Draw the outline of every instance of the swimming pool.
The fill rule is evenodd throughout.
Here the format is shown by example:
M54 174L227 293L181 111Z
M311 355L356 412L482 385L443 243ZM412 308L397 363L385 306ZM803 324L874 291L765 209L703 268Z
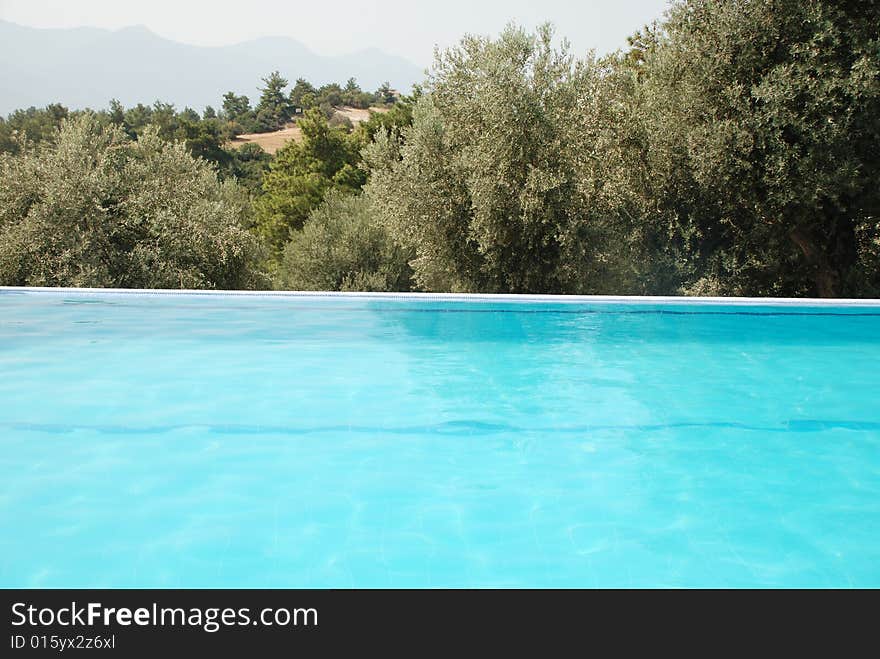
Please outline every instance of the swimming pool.
M417 296L239 295L0 289L0 587L327 587L880 586L880 305L821 305L624 300Z

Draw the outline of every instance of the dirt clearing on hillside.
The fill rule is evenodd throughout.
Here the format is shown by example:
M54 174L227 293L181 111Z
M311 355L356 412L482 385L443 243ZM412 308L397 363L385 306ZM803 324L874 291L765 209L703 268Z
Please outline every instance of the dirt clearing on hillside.
M258 145L269 154L273 154L291 140L300 141L302 137L301 129L293 121L284 128L274 132L262 133L241 134L230 142L231 147L236 148L248 143L254 143Z
M274 132L242 134L228 143L231 147L236 148L248 143L254 143L258 145L269 154L274 154L291 140L299 142L302 138L301 130L294 121L279 130ZM368 109L362 109L351 107L336 108L335 113L349 119L355 125L368 120L372 112L384 113L389 110L386 108L376 107Z

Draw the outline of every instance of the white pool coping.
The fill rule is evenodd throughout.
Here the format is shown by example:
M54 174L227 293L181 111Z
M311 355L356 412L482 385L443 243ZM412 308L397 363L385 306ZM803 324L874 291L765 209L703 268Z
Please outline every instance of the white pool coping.
M421 300L522 303L601 304L647 305L675 304L680 305L803 307L868 308L880 308L880 299L781 298L769 297L718 297L565 295L434 293L323 292L307 291L252 291L230 290L152 289L86 288L60 287L20 287L0 286L0 293L54 294L73 295L174 296L303 298L324 298L398 300Z

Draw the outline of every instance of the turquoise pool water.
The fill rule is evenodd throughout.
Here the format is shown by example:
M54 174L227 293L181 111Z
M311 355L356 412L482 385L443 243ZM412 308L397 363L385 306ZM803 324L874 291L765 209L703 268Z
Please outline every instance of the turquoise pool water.
M880 586L880 307L828 307L519 302L484 300L102 294L4 291L0 301L0 587L311 587Z

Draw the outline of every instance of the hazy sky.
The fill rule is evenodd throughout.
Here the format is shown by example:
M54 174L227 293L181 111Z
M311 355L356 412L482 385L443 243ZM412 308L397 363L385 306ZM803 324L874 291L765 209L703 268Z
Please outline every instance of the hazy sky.
M644 24L662 15L668 0L453 0L331 0L322 2L286 0L140 0L0 0L0 19L36 27L92 26L113 28L140 24L169 39L199 45L224 45L264 36L292 36L320 54L341 54L372 46L404 57L423 67L431 64L434 45L451 46L463 33L496 34L511 20L530 28L548 20L556 25L558 35L568 37L577 53L593 49L603 53L625 45L625 37Z

